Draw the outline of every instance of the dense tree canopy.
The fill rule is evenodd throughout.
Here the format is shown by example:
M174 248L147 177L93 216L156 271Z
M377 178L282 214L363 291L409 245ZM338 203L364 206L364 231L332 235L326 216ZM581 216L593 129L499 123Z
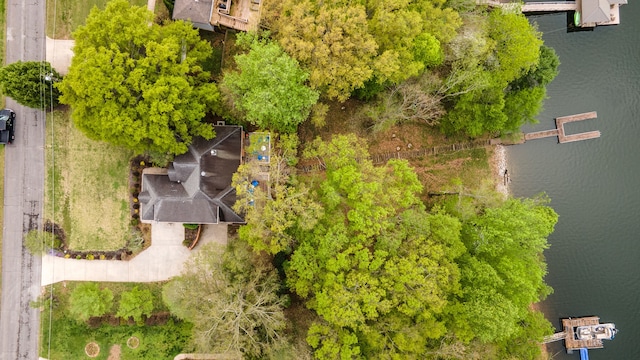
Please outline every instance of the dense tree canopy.
M320 159L326 168L326 178L318 185L317 200L324 206L324 214L311 230L298 228L297 232L299 243L286 267L287 281L291 289L307 300L307 306L315 310L325 322L314 325L308 339L318 354L331 354L336 351L369 354L418 354L426 349L414 343L416 337L424 345L427 338L439 338L446 330L443 323L438 320L447 303L447 295L456 289L459 274L454 259L465 249L459 239L460 224L456 219L443 213L427 213L418 196L422 189L415 174L405 161L390 161L386 167L374 167L368 157L365 144L353 135L335 137L330 143L316 141L306 153L307 157Z
M219 95L215 84L211 83L209 73L203 71L201 64L211 55L211 48L188 23L177 21L161 26L152 23L153 14L144 7L130 6L127 0L114 0L109 2L104 10L93 8L84 26L80 26L73 34L75 40L74 55L68 75L58 86L62 93L60 101L71 106L74 123L90 138L125 146L139 152L152 151L163 153L179 154L187 151L187 146L196 134L210 139L214 134L211 126L201 122L207 112L212 110L217 103Z
M378 46L367 30L367 18L364 6L352 4L348 6L333 6L332 2L322 3L310 0L297 1L290 0L283 3L283 16L278 27L278 41L288 53L309 69L311 86L322 91L330 98L336 98L342 101L346 100L354 89L362 86L373 74L372 64Z
M281 4L279 19L275 22L276 36L283 48L309 70L311 86L320 90L329 98L345 101L354 90L375 84L390 83L396 84L420 73L426 68L440 64L443 59L443 45L452 39L461 22L457 13L451 9L444 8L444 2L439 0L408 0L385 2L376 0L352 2L336 0L318 2L309 0L301 1L287 0Z
M462 239L468 251L460 259L462 292L450 310L452 317L452 327L460 338L476 338L484 342L498 342L505 341L516 335L522 326L520 322L530 317L528 305L541 300L552 291L543 281L546 271L546 265L540 255L548 246L547 237L552 231L559 216L546 203L545 199L508 199L498 207L479 208L477 214L464 221L462 229Z
M59 91L53 84L63 79L62 77L48 62L30 61L25 62L19 61L0 68L0 84L3 94L12 98L18 103L32 108L50 110L50 108L58 105Z
M458 354L460 359L481 351L488 359L507 354L536 354L540 338L550 331L549 323L527 307L549 293L550 288L544 284L545 265L540 255L547 246L546 238L553 229L557 216L542 199L481 202L472 196L427 211L420 198L422 188L413 169L405 161L393 160L378 168L371 163L365 143L354 135L334 135L331 141L316 140L304 150L302 162L316 161L324 171L315 175L295 176L289 166L295 164L295 140L285 136L274 155L279 158L271 165L279 170L271 175L277 185L271 185L271 197L258 187L247 192L252 172L248 163L235 180L242 208L247 212L247 225L240 230L240 236L247 239L256 250L265 250L273 254L284 252L287 259L284 266L287 287L302 298L319 317L309 328L307 339L318 359L351 358L383 358L436 359L445 354ZM517 350L507 344L518 343Z
M258 260L250 251L246 244L238 240L230 243L225 251L216 243L211 243L199 249L186 266L183 274L172 279L163 289L163 298L173 314L194 324L194 336L198 350L205 353L216 352L238 353L259 358L279 343L285 324L283 309L284 299L277 294L279 283L277 275L272 267Z
M307 118L312 107L318 99L318 93L305 85L308 74L299 67L297 61L288 56L277 44L267 40L260 40L251 34L240 33L237 44L242 44L250 50L247 54L236 55L235 60L238 71L226 73L221 85L228 90L234 107L240 112L246 121L262 129L267 129L286 133L295 132L299 124Z
M474 137L487 133L503 133L517 130L523 123L535 121L534 117L540 110L546 93L544 87L538 87L541 76L548 82L555 76L557 64L543 47L540 35L523 15L494 9L490 12L488 17L471 17L467 28L460 38L453 41L454 45L450 54L453 67L457 72L465 74L462 82L451 88L449 92L459 94L448 101L448 112L442 120L442 129L448 133L463 132ZM541 56L544 56L544 63L540 65ZM513 87L510 83L519 84Z

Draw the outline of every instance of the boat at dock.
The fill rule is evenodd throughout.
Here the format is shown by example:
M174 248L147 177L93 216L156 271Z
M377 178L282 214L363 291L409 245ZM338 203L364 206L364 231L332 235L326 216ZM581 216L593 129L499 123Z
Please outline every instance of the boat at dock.
M614 323L606 323L604 324L599 324L580 326L576 327L575 333L576 340L588 340L592 339L607 340L611 340L616 336L617 330Z
M564 340L566 351L570 354L577 350L582 352L588 349L599 349L604 347L603 340L612 340L618 331L614 323L600 323L598 316L588 316L587 317L569 318L562 319L562 331L546 337L542 343L549 343Z

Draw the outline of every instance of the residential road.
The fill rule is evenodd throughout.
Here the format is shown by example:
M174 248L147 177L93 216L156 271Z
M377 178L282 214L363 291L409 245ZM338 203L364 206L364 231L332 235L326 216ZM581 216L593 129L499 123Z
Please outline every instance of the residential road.
M39 311L30 307L29 302L36 299L40 293L41 269L41 258L32 256L22 245L23 236L28 230L40 227L42 222L44 174L44 148L45 120L43 111L26 108L7 98L6 105L17 113L15 140L13 144L5 147L4 221L2 241L2 291L0 317L0 360L33 360L38 358L38 340L40 320ZM45 0L7 0L6 23L6 63L44 59Z

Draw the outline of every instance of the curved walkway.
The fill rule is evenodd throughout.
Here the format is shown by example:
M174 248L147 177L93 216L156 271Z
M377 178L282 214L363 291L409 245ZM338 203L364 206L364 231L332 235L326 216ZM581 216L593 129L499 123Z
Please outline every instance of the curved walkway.
M184 264L191 254L204 244L210 242L226 244L227 240L227 224L206 225L202 232L199 244L194 250L190 251L182 244L184 237L184 226L179 223L153 223L151 232L152 242L150 247L140 253L131 260L127 261L111 260L85 260L67 259L44 254L42 261L42 286L62 281L92 281L115 282L145 282L164 281L180 274Z

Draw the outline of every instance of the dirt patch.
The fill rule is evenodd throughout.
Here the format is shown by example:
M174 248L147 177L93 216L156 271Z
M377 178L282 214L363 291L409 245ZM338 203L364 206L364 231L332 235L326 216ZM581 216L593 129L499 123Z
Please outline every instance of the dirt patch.
M85 351L86 355L92 358L94 358L98 356L100 352L100 348L98 344L95 342L89 342L85 347Z
M333 100L325 103L330 106L326 116L326 124L322 127L316 127L309 121L304 122L299 128L298 135L302 144L309 142L318 137L320 137L326 140L330 139L332 135L337 134L355 133L358 136L366 138L368 135L366 117L362 115L362 108L364 103L355 99L350 99L342 103Z
M393 126L387 131L371 134L370 139L370 153L373 154L377 153L398 152L422 149L432 147L436 145L435 138L436 138L430 129L423 125L417 124L402 124ZM440 138L439 145L443 142Z
M121 352L121 345L117 344L111 346L107 360L120 360Z

